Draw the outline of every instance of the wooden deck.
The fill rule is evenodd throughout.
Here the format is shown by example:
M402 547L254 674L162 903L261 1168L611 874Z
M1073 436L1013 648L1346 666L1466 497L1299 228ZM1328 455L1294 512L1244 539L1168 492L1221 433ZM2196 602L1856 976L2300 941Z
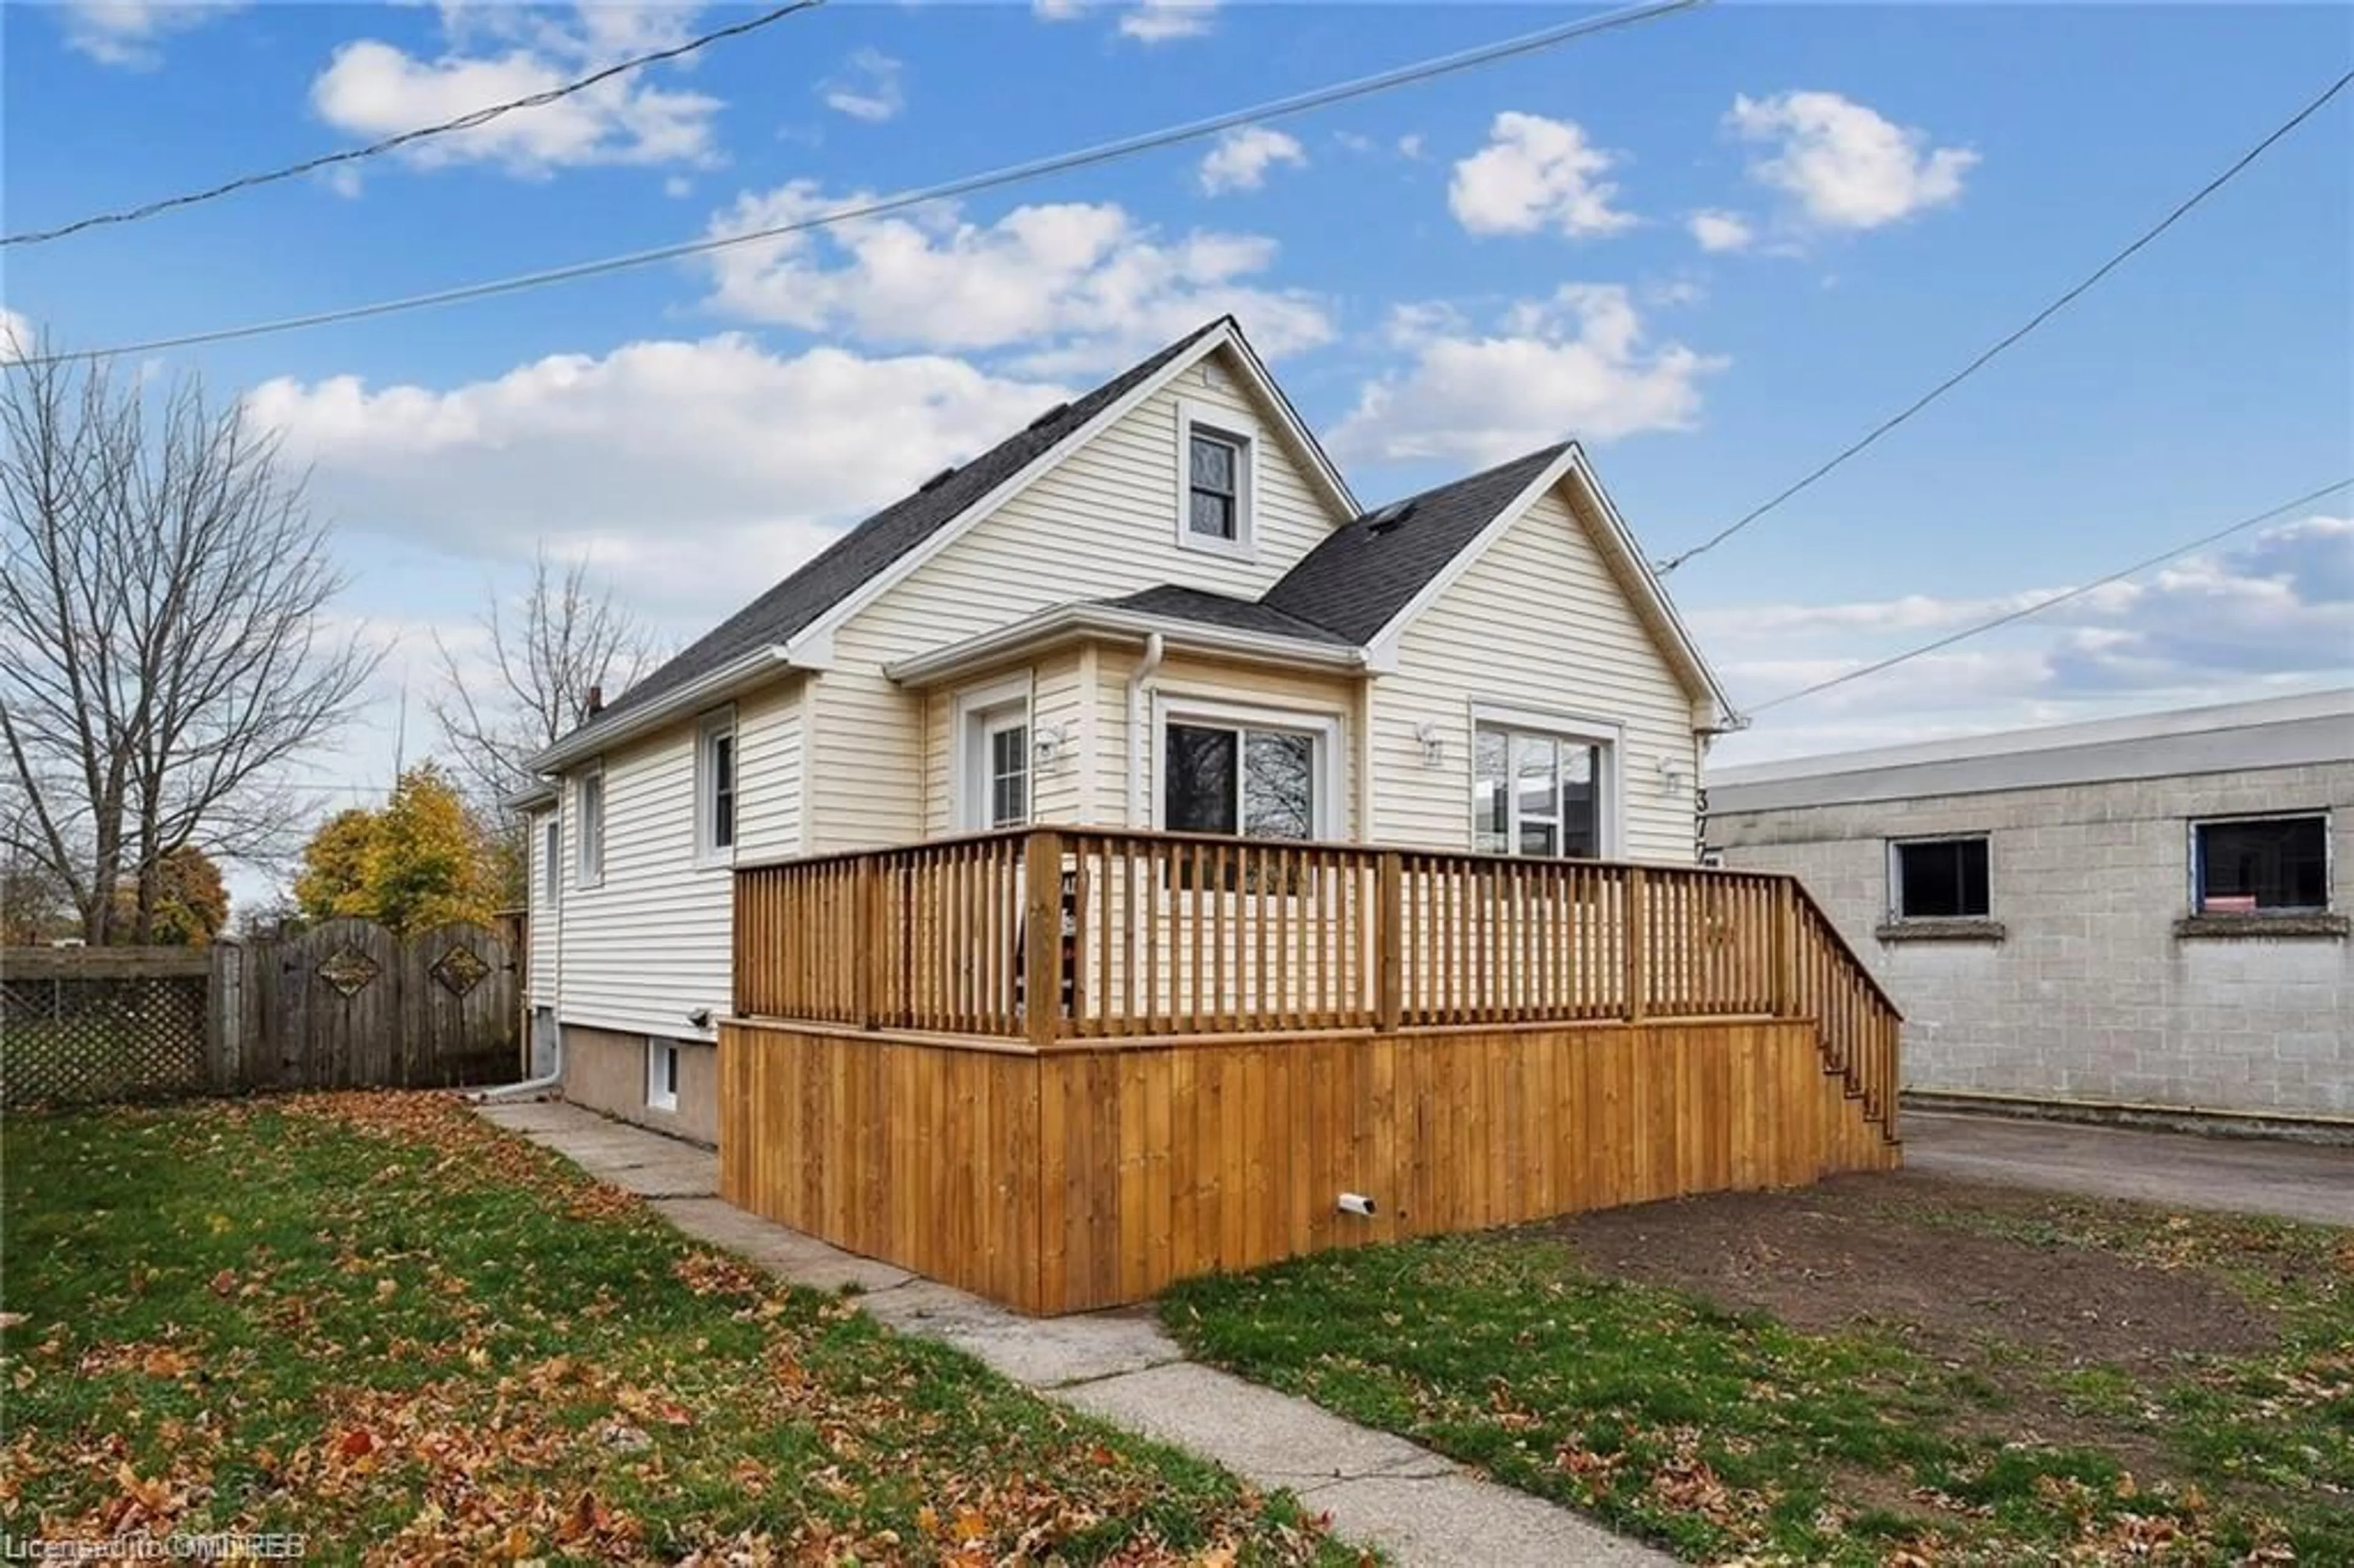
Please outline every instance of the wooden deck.
M741 869L737 875L737 1005L720 1045L722 1194L745 1208L1036 1312L1069 1311L1140 1299L1191 1272L1241 1267L1324 1246L1469 1228L1728 1187L1783 1185L1894 1163L1898 1015L1795 881L1751 874L1046 828ZM1371 1217L1340 1212L1341 1192L1372 1197Z

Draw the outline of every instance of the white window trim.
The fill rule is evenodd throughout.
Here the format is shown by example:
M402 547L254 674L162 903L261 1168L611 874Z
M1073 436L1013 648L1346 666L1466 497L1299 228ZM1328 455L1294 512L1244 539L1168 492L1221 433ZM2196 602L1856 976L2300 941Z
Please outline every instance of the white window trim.
M680 1044L677 1041L659 1036L647 1036L645 1049L645 1105L651 1109L676 1111L678 1104L676 1090L669 1085L670 1070L679 1065Z
M990 716L1018 706L1025 731L1033 727L1033 677L1027 670L1020 673L958 690L951 702L949 768L955 832L981 832L990 829L988 766L983 743L984 727ZM1025 820L1034 820L1036 779L1034 758L1026 758Z
M601 758L580 768L573 777L571 788L573 831L573 878L576 888L595 888L601 885L607 849L606 825L610 813ZM590 817L583 800L591 780L596 784L598 804L594 818L595 860L590 861Z
M542 858L537 879L537 887L543 904L552 907L560 903L563 880L561 817L560 810L550 810L540 826L535 848Z
M1176 402L1177 437L1175 447L1175 541L1178 547L1248 562L1257 561L1257 512L1262 439L1257 423L1246 415L1214 405L1181 397ZM1204 433L1231 440L1240 447L1237 483L1235 538L1230 541L1194 533L1191 527L1191 445L1196 424Z
M743 758L735 709L731 705L705 715L699 721L696 733L695 773L695 865L705 868L733 865L737 842L740 842L743 815ZM733 841L726 846L716 845L716 767L713 758L714 742L723 735L734 744L735 810Z
M1483 726L1543 734L1559 739L1603 747L1606 770L1599 859L1610 862L1626 858L1627 771L1624 725L1586 715L1473 701L1470 705L1462 776L1467 846L1478 843L1478 809L1473 789L1477 779L1478 732Z
M2330 809L2327 807L2218 814L2190 819L2186 826L2186 864L2190 914L2195 916L2205 915L2204 865L2200 845L2200 828L2238 823L2319 820L2322 826L2324 903L2317 909L2296 907L2255 912L2243 917L2254 919L2334 913L2336 908L2335 837Z
M1885 921L1891 925L1954 919L1989 920L1997 918L1995 912L1996 869L1991 832L1925 833L1887 840L1885 851ZM1903 907L1903 883L1900 851L1903 847L1981 841L1987 844L1987 910L1980 915L1945 916L1906 915Z
M1156 691L1152 709L1150 798L1152 826L1165 831L1167 727L1172 723L1234 728L1288 731L1310 734L1316 744L1318 762L1313 771L1312 828L1310 842L1334 842L1341 836L1334 823L1344 797L1343 715L1336 712L1273 707Z

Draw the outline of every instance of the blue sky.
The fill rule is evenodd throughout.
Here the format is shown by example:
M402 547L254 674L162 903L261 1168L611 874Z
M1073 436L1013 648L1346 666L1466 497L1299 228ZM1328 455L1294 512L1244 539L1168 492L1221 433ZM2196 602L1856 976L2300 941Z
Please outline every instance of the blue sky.
M1193 323L1232 307L1369 502L1575 433L1655 556L1702 538L1912 398L2107 256L2348 68L2354 15L2344 7L1801 6L1725 4L1273 126L996 193L843 240L826 236L472 304L156 356L250 397L308 461L355 582L349 607L398 643L381 702L318 776L379 783L388 768L399 671L546 542L595 557L665 633L684 637L734 607L869 506ZM6 254L5 305L81 347L354 303L661 243L1184 121L1576 16L1539 5L853 5L838 1L600 95L325 177ZM2056 322L1849 467L1671 580L1739 699L1756 701L2216 527L2354 469L2354 100L2347 94ZM433 121L750 13L730 7L258 5L191 10L98 1L5 10L5 227L38 227ZM1734 760L2343 682L2354 657L2354 502L2345 498L2041 622L1774 713L1723 750Z

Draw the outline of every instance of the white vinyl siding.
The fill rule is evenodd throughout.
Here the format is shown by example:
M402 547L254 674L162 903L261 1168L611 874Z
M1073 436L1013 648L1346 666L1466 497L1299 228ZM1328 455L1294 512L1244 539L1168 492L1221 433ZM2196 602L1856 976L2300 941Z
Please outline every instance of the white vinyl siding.
M552 1005L556 995L555 968L563 896L563 860L560 840L551 860L547 829L559 821L555 808L549 807L532 811L526 819L529 863L529 893L526 931L529 1000L535 1005ZM550 880L559 884L551 898Z
M561 948L536 974L562 971L562 1021L640 1034L708 1040L687 1022L690 1014L707 1008L716 1018L728 1012L732 995L732 872L726 864L697 863L697 758L705 729L700 720L687 716L653 736L630 744L602 758L606 822L603 878L599 886L565 889ZM737 698L735 705L738 785L737 853L745 860L795 854L801 851L801 698L798 682L787 679ZM575 856L573 813L566 812L564 854ZM534 996L554 1001L535 981Z
M803 746L801 685L790 679L737 698L736 705L738 799L737 809L737 858L748 862L796 854L802 849L801 779Z
M695 853L697 724L691 718L649 739L607 754L603 759L605 837L602 880L595 886L567 889L562 956L562 1020L636 1033L698 1037L687 1023L688 1014L705 1008L724 1015L730 1001L732 874L726 866L699 865ZM567 811L567 853L577 854L575 813Z
M881 673L882 665L1018 620L1074 598L1114 597L1161 583L1179 583L1245 598L1258 596L1341 520L1310 484L1300 458L1281 440L1274 410L1259 410L1217 355L1181 374L842 627L835 639L835 667L811 682L811 849L820 851L910 842L954 817L944 802L933 809L940 781L932 769L910 765L938 729L925 695L898 689ZM1209 411L1224 408L1239 426L1263 432L1253 502L1255 554L1248 561L1182 547L1176 541L1179 400ZM1053 792L1042 782L1041 821Z
M1624 740L1617 762L1626 857L1689 864L1695 859L1693 702L1581 521L1557 490L1536 500L1406 630L1398 648L1398 669L1372 684L1375 840L1458 850L1470 844L1471 710L1475 704L1556 715L1571 727L1617 725ZM1426 766L1417 729L1426 724L1444 747L1438 767Z

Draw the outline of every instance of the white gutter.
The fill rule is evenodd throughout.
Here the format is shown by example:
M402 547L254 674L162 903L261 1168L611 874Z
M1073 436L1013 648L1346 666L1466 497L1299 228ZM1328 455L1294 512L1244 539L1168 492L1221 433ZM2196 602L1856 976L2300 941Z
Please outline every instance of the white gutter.
M1352 673L1365 669L1365 651L1357 647L1273 633L1246 630L1101 605L1066 604L956 644L921 653L885 667L885 675L898 684L924 683L1053 639L1092 633L1115 635L1149 642L1155 638L1187 648Z
M609 719L595 719L527 760L525 768L535 773L549 773L595 756L620 741L664 726L770 673L777 666L816 667L815 662L796 660L792 642L766 646L643 705L627 709Z
M1165 639L1160 631L1147 633L1143 656L1126 682L1128 753L1126 824L1132 832L1150 826L1143 814L1142 766L1144 734L1142 709L1147 687L1165 656Z

